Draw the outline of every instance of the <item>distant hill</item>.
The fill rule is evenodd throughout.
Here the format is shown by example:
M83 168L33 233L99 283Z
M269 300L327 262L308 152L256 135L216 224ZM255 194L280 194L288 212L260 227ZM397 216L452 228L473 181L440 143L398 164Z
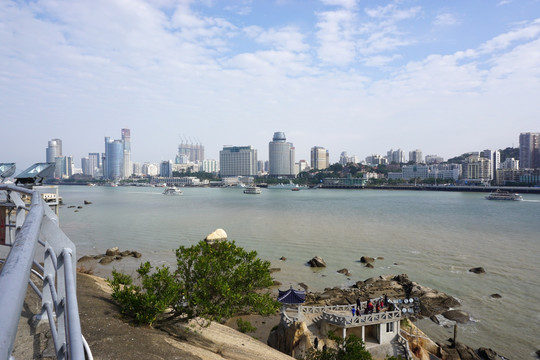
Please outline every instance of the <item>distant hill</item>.
M504 149L500 149L500 161L503 162L508 158L513 158L517 160L519 160L519 148L516 148L508 147Z

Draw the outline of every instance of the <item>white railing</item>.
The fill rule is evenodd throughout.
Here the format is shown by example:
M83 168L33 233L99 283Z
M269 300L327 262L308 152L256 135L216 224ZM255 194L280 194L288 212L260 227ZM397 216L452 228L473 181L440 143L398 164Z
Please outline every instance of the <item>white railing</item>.
M5 202L0 205L9 210L8 215L4 214L5 238L15 241L5 243L11 248L0 273L0 343L0 360L12 359L11 355L14 345L19 321L29 281L32 288L42 299L41 313L35 315L35 320L48 320L57 359L92 359L92 355L82 335L76 293L76 250L74 245L58 226L58 218L44 202L39 191L34 191L12 185L0 185L0 193L5 196ZM41 287L35 284L30 277L31 272L38 276L42 281ZM35 260L36 256L43 259L44 267ZM31 197L30 208L25 201L25 197Z

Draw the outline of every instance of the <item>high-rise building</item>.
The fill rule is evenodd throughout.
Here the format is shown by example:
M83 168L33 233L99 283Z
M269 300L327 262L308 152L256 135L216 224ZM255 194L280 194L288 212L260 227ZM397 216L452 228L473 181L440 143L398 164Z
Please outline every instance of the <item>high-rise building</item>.
M519 139L519 151L520 156L519 161L520 169L529 169L540 168L540 133L532 133L521 133Z
M496 170L500 168L500 152L496 150L495 151L487 149L482 152L483 153L483 157L491 161L491 177L492 181L495 178L496 174Z
M286 142L286 138L284 132L275 132L272 140L269 144L269 175L274 176L279 176L290 177L294 176L295 171L294 167L295 161L295 149L292 143Z
M100 171L101 167L101 161L100 163L101 158L99 153L90 153L88 154L89 162L89 174L87 175L91 175L93 177L97 177Z
M423 162L422 151L418 149L414 150L409 152L409 162L417 163L421 163Z
M131 156L131 142L130 129L123 128L121 131L122 140L123 144L123 159L122 178L127 178L132 175Z
M220 153L220 173L222 177L245 176L255 176L257 173L257 150L250 147L252 146L224 146Z
M162 161L160 164L160 176L163 177L171 177L173 176L173 172L172 163L170 160L165 160L167 161Z
M111 180L118 180L122 178L123 171L124 149L124 145L122 140L115 140L111 141L109 137L105 137L105 155L103 163L103 178Z
M190 162L204 161L204 145L198 144L188 143L186 139L186 142L182 141L178 147L178 151L175 163L178 164L185 163L187 162L180 162L180 158L184 157Z
M398 164L403 163L405 162L404 153L401 149L398 149L394 151L395 150L391 149L387 152L387 157L388 163L394 163Z
M54 159L62 156L61 145L61 140L59 139L53 139L49 141L48 142L48 146L46 149L46 162L49 163L53 163L57 160Z
M327 169L329 166L329 151L327 150L323 147L317 146L315 146L311 148L311 168L320 170Z
M470 180L480 180L484 181L491 180L491 160L481 157L477 155L472 155L467 157L462 164L462 175L463 179Z

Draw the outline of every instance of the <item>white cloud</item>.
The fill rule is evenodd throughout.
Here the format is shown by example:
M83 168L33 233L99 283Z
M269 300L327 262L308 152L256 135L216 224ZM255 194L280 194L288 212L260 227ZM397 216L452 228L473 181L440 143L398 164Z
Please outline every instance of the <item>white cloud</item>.
M436 16L433 22L435 25L440 26L449 26L458 24L458 21L454 14L448 13L443 13L445 14L440 14Z
M331 5L338 6L342 7L346 9L355 9L357 5L357 0L321 0L322 3L326 5Z
M480 47L480 51L485 53L489 53L506 49L514 43L520 41L525 41L530 40L536 37L540 34L540 19L538 19L516 30L511 31L500 35L486 42Z
M333 11L323 12L318 14L319 21L317 25L318 30L316 35L319 42L318 57L325 63L332 64L340 66L344 66L354 61L355 57L354 26L354 12L346 10Z
M291 26L275 29L264 30L263 28L255 26L251 26L244 29L247 35L255 39L259 43L270 47L274 49L298 52L308 51L309 45L303 41L305 37L297 28Z

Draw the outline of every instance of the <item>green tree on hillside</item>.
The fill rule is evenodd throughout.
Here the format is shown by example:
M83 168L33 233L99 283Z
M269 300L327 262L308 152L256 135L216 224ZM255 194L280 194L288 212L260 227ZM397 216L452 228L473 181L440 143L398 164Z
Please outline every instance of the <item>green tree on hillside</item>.
M184 301L175 305L175 311L180 314L185 314L189 317L202 317L207 319L219 321L242 312L256 312L262 315L268 315L276 312L280 304L267 292L263 292L259 290L267 288L273 284L269 269L270 262L259 259L255 251L248 252L237 246L234 241L219 241L211 245L202 241L190 247L181 246L176 250L177 264L178 268L175 274L182 289L182 296Z
M240 313L256 312L262 315L275 314L280 304L264 290L273 284L269 268L270 262L259 259L255 251L248 252L229 241L219 241L212 245L202 241L190 247L180 246L176 251L178 269L172 274L166 266L153 270L149 262L143 263L137 271L139 275L135 281L131 276L113 270L113 278L108 280L113 291L112 298L119 304L121 313L126 316L131 317L138 323L151 325L167 308L174 308L173 318L180 316L185 320L197 317L219 321Z

